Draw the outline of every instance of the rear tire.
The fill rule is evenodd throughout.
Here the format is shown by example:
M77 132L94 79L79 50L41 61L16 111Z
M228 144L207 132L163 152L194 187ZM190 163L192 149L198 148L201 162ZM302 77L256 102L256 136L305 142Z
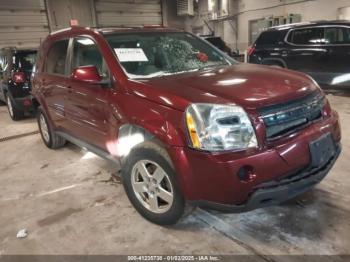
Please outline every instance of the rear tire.
M16 121L22 119L24 116L24 111L20 110L16 108L12 99L10 96L7 96L6 101L7 99L7 106L9 114L12 120Z
M146 219L156 224L163 225L171 225L177 223L179 219L183 216L185 207L185 201L177 183L175 171L166 150L155 143L150 141L146 141L133 149L125 160L121 170L125 190L129 199L137 211Z
M39 107L37 112L37 117L39 130L43 141L46 146L51 149L57 149L62 147L66 144L66 140L58 135L57 135L49 122L47 117L41 107Z

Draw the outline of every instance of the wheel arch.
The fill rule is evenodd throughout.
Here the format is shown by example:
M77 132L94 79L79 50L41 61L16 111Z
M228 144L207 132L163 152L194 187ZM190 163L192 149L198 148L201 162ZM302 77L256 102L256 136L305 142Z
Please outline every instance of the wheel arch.
M282 66L283 68L287 68L287 64L286 63L283 59L277 58L266 58L264 59L263 59L261 63L264 65L269 65L278 64Z
M117 139L118 143L118 152L121 158L121 162L131 152L133 148L137 147L140 144L147 141L151 141L155 144L166 150L167 146L167 142L161 139L154 133L141 126L136 124L127 123L122 125L119 129Z
M33 97L32 99L32 103L35 110L37 110L41 105L41 104L36 97Z

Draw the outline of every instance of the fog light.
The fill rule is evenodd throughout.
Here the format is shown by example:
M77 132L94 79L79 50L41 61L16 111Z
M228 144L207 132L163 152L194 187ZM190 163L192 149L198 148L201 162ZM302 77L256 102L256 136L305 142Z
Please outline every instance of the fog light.
M256 174L254 168L251 166L242 166L237 173L238 178L243 182L251 182L255 180L256 176Z

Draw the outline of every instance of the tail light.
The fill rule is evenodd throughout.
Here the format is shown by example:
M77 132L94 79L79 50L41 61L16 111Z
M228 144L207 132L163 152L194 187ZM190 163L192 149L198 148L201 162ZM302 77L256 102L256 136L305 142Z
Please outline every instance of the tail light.
M24 83L26 80L25 73L21 72L15 72L12 77L12 79L15 83L19 84L20 83Z
M249 56L250 56L254 53L255 49L255 47L248 47L247 51Z
M27 107L31 106L32 105L32 101L30 99L26 99L23 101L23 105Z

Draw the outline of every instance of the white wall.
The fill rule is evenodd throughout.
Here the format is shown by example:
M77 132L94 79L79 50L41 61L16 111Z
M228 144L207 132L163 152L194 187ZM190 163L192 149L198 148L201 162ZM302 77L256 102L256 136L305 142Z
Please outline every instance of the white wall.
M339 13L338 18L342 20L350 20L350 6L348 7L344 7L339 9Z
M231 24L227 21L209 22L210 26L215 30L215 34L221 36L234 50L236 47L243 52L248 47L249 35L249 21L272 16L280 16L290 14L301 14L302 21L329 20L335 20L339 18L340 8L350 7L350 0L264 0L227 0L229 4L229 12L231 16L236 15L232 20ZM168 12L175 13L171 16L173 20L169 22L169 26L176 26L181 24L181 28L193 32L193 28L197 29L203 26L203 35L209 32L203 21L208 10L207 0L199 0L199 15L192 17L176 17L176 8L172 10L168 9ZM343 9L344 15L349 14L349 9ZM238 31L238 36L236 42L235 31L236 27ZM174 0L167 0L167 2L177 2ZM177 6L173 3L168 6Z

